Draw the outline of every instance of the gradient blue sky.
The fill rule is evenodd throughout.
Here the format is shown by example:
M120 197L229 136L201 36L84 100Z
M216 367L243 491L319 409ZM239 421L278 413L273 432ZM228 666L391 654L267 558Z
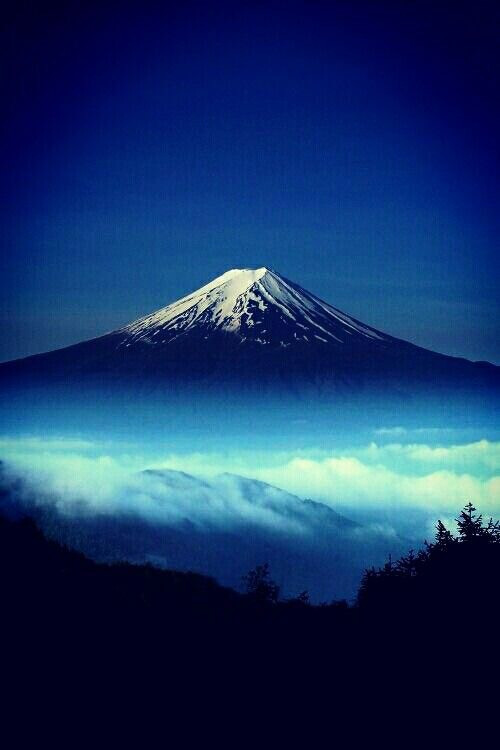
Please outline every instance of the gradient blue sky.
M0 360L54 348L98 335L173 300L231 267L270 266L338 307L387 332L443 352L500 362L497 172L498 160L498 3L388 2L196 2L169 3L15 2L1 33L3 118L2 135Z

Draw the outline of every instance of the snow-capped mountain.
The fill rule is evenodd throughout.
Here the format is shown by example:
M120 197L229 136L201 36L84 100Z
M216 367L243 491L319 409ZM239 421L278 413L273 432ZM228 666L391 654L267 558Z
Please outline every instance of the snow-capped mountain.
M55 381L69 385L82 378L98 384L115 385L125 381L141 385L154 383L165 391L196 387L204 389L249 388L259 392L268 387L280 391L290 388L296 393L320 389L322 394L375 387L381 392L405 393L414 392L416 386L435 391L450 387L473 391L483 388L498 390L500 369L487 363L476 363L435 353L379 331L349 316L274 271L263 267L256 269L232 269L179 300L101 337L59 350L0 365L0 380L16 386L26 380Z
M121 329L124 335L122 345L130 346L139 341L155 345L169 343L179 338L196 333L208 338L215 330L235 335L242 342L252 342L261 345L284 347L303 342L321 342L326 345L336 342L342 344L351 339L389 341L388 337L350 317L269 269L264 267L257 269L232 269L190 294L173 303L130 324Z

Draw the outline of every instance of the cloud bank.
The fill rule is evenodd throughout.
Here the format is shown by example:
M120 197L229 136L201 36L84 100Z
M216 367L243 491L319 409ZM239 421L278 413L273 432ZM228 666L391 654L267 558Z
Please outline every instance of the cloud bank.
M455 512L469 499L486 514L498 514L500 510L500 442L481 440L469 444L436 446L423 443L381 445L374 442L366 446L327 453L323 451L305 453L298 455L279 453L258 458L250 457L197 454L167 457L164 462L165 466L202 473L208 473L224 469L233 462L241 473L247 473L303 497L310 497L336 508L372 509L392 507L396 510L419 509L430 514Z
M280 529L284 533L300 533L300 522L278 511L279 503L285 501L276 490L268 489L265 503L257 501L258 492L248 496L248 488L224 473L229 472L265 482L294 495L319 501L359 520L364 514L372 521L378 512L397 526L406 514L435 521L437 517L452 518L469 499L486 515L500 515L500 442L482 440L466 444L432 445L424 443L372 443L360 447L331 451L302 451L193 453L154 455L86 440L60 437L47 440L32 438L0 438L0 456L4 457L9 471L22 477L43 496L53 498L59 513L137 513L153 522L175 523L187 519L201 526L233 525L251 523ZM154 472L140 473L146 469L178 471L194 475L196 481L164 483ZM268 495L277 492L274 507Z
M175 569L192 569L215 576L221 582L238 588L242 573L267 559L280 583L290 594L307 588L316 601L354 595L364 568L384 563L389 553L396 557L432 536L437 517L451 525L462 506L470 499L484 515L500 516L499 443L483 440L465 444L387 443L374 442L348 449L293 451L228 451L166 454L116 442L101 442L61 436L48 439L0 437L0 456L3 461L0 485L4 506L6 499L36 515L48 533L98 559L126 559L136 562L149 561Z

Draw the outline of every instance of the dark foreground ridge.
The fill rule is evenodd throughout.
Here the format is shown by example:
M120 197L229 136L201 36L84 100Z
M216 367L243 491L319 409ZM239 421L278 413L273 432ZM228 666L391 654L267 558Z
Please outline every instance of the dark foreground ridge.
M294 599L283 601L265 563L242 578L247 592L243 594L222 587L208 577L127 564L101 565L44 537L31 519L0 519L0 565L2 580L3 641L15 666L9 678L12 691L43 691L48 678L71 692L90 683L94 692L104 690L114 697L145 685L159 684L160 695L182 696L193 703L206 701L219 684L234 697L243 689L269 692L278 697L316 692L328 677L328 697L341 693L344 700L361 686L364 697L376 694L382 683L395 685L443 670L440 684L451 684L456 670L485 665L489 658L477 657L475 643L481 644L485 654L496 643L499 625L500 529L497 521L484 522L470 503L459 516L457 537L438 522L435 541L382 568L366 571L355 606L342 602L310 606L306 593Z

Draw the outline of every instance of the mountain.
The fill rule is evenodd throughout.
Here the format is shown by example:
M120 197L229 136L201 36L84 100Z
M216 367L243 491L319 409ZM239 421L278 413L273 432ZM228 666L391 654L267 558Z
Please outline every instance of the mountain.
M327 392L374 387L400 391L420 385L434 390L451 387L467 390L486 387L499 388L499 368L487 363L476 363L435 353L379 331L342 312L274 271L263 267L258 269L232 269L185 297L104 336L52 352L0 365L2 381L39 378L64 381L82 377L108 383L133 382L155 382L164 388L200 387L207 389L231 386L259 389L270 387L310 388Z
M208 480L177 470L150 470L141 472L144 477L153 481L148 486L148 491L153 499L161 504L166 496L175 498L175 503L184 510L186 520L198 519L200 525L205 527L226 524L229 517L232 526L265 526L278 531L286 528L286 533L302 537L308 533L316 535L316 540L323 534L354 532L359 529L359 525L335 511L325 504L301 498L266 482L228 472L216 476Z
M121 345L128 347L146 342L154 346L169 344L185 336L208 338L220 333L233 335L239 343L243 343L282 348L318 341L324 344L333 343L343 344L351 338L355 340L390 341L389 337L358 322L272 271L264 267L256 270L246 269L232 269L195 292L171 304L124 327L121 331L125 335Z
M349 597L354 595L364 569L371 564L382 564L390 553L401 553L405 548L404 540L395 534L386 532L376 525L356 523L323 503L306 500L270 484L240 475L227 473L207 479L174 470L146 470L131 475L130 482L116 488L113 495L95 502L93 486L74 498L64 491L64 482L57 481L49 488L32 473L25 474L0 463L0 515L33 517L48 536L84 553L94 560L110 562L126 560L137 564L151 563L158 567L197 572L216 577L219 582L239 589L243 573L263 562L269 563L284 592L291 595L307 588L314 600Z

